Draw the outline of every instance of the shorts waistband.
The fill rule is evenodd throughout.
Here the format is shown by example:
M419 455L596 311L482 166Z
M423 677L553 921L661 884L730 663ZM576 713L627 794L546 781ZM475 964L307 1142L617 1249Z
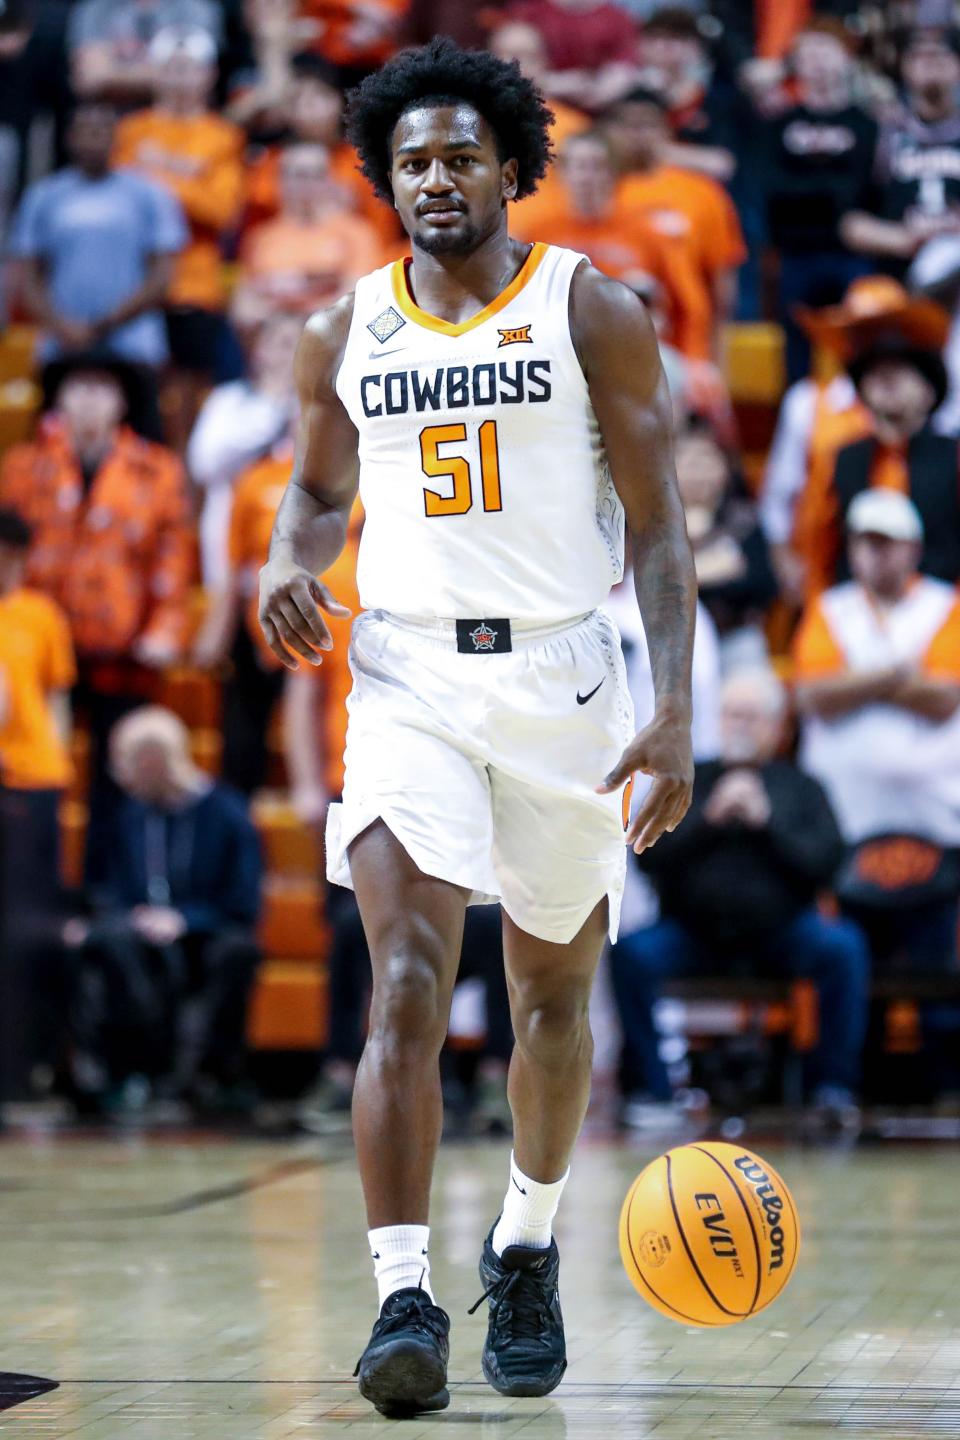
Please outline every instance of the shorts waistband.
M575 628L596 612L590 611L559 621L545 623L522 620L508 620L501 622L494 619L481 620L438 617L427 619L381 610L371 612L402 629L450 649L464 651L463 640L464 628L482 626L495 638L488 640L482 635L480 645L475 647L478 653L485 648L494 654L500 648L496 628L499 624L506 624L510 640L505 649L514 649Z

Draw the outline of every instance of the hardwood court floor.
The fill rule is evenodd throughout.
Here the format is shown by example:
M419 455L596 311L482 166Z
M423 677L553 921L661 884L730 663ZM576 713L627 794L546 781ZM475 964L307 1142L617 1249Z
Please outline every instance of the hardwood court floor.
M2 1325L0 1433L28 1437L76 1437L80 1440L285 1440L293 1436L382 1440L393 1427L361 1402L350 1375L373 1318L374 1295L352 1154L299 1143L241 1143L187 1138L159 1140L5 1140L0 1147ZM862 1436L877 1440L960 1435L960 1154L916 1147L842 1153L762 1147L791 1183L804 1226L802 1261L788 1290L764 1315L726 1330L688 1331L649 1311L628 1285L617 1256L616 1219L626 1185L655 1151L589 1140L580 1149L558 1223L570 1358L568 1378L549 1400L505 1400L481 1383L479 1367L484 1321L464 1313L479 1292L475 1269L479 1244L499 1204L506 1167L506 1147L444 1147L437 1174L432 1250L437 1296L453 1314L452 1406L445 1414L400 1424L397 1440L429 1436L445 1425L482 1440L593 1440L599 1436L665 1440ZM29 1399L27 1375L59 1383Z

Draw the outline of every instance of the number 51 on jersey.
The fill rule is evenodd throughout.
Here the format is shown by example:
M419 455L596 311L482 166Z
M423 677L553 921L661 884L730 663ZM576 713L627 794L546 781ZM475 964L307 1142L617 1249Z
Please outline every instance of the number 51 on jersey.
M420 449L423 473L432 479L447 479L453 482L453 493L446 495L424 486L425 513L427 517L441 517L466 514L473 506L473 471L470 459L463 453L441 455L438 447L450 444L463 445L467 440L467 426L463 423L428 426L420 432ZM502 510L497 426L495 420L486 420L478 428L478 455L483 511L494 512Z

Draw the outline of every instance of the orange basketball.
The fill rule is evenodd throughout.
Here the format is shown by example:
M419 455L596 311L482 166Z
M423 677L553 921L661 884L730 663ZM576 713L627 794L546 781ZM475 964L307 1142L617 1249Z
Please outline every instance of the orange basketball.
M772 1166L751 1152L730 1143L704 1142L675 1148L646 1167L632 1184L622 1207L619 1229L620 1252L627 1274L640 1295L654 1308L679 1323L706 1327L734 1324L766 1308L785 1287L795 1267L800 1245L799 1224L790 1191Z

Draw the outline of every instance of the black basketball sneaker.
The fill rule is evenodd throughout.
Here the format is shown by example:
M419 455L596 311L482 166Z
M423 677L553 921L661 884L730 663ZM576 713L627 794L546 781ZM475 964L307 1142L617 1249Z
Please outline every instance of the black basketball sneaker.
M361 1394L383 1415L398 1418L445 1409L450 1401L446 1387L450 1321L446 1312L433 1303L425 1290L411 1287L396 1291L385 1300L367 1346L355 1369Z
M501 1394L512 1396L544 1396L557 1386L567 1366L565 1340L558 1290L559 1254L555 1240L545 1249L509 1245L499 1257L492 1248L492 1229L483 1247L479 1270L484 1293L468 1313L474 1313L486 1298L489 1306L488 1333L482 1356L484 1378Z

